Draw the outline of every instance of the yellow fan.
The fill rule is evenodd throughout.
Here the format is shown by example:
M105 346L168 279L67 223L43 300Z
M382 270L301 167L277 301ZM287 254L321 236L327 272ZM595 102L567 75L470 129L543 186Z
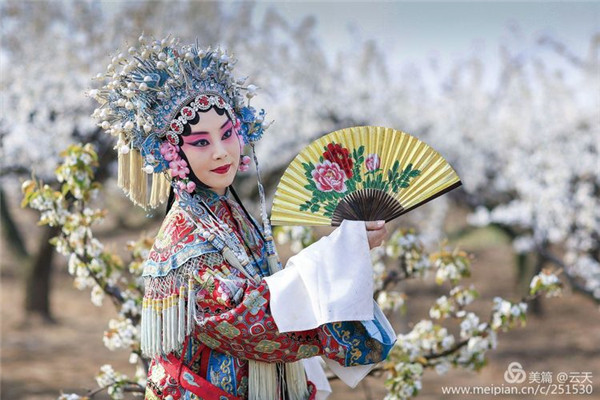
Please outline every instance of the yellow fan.
M316 225L339 226L344 219L369 221L376 220L391 220L461 185L458 175L444 158L427 144L404 132L385 127L363 126L343 129L328 134L316 140L300 152L289 165L279 183L274 197L271 219L273 225Z

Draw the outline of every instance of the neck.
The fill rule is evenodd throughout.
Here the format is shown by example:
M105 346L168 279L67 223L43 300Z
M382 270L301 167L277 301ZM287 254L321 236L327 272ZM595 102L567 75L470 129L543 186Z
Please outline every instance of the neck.
M226 188L220 188L218 189L211 188L207 189L210 190L221 196L225 194L226 190Z

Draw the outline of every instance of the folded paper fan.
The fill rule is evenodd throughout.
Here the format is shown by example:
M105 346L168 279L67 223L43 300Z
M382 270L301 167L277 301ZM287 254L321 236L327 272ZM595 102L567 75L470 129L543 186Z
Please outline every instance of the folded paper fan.
M316 225L339 226L344 219L369 221L376 220L391 220L461 185L458 175L444 158L427 144L404 132L384 127L363 126L343 129L328 134L316 140L300 152L287 168L278 185L274 198L271 219L273 225Z

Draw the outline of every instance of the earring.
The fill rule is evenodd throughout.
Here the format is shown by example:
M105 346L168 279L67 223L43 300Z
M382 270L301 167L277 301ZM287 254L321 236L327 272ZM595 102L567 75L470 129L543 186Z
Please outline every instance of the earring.
M249 165L251 161L250 157L246 155L240 155L240 161L238 169L239 171L244 172L248 170L249 169Z

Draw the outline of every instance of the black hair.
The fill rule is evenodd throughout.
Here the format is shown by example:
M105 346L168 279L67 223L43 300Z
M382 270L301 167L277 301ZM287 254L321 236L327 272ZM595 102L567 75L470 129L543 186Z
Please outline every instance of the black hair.
M225 109L213 106L212 104L210 108L206 110L202 110L196 113L196 115L183 126L183 132L180 134L183 136L189 136L191 133L191 129L190 125L193 125L198 123L200 119L200 115L201 113L205 113L211 110L212 109L214 109L217 114L221 116L225 114ZM181 111L177 114L176 114L175 118L177 118L181 115ZM229 114L228 117L229 119Z

